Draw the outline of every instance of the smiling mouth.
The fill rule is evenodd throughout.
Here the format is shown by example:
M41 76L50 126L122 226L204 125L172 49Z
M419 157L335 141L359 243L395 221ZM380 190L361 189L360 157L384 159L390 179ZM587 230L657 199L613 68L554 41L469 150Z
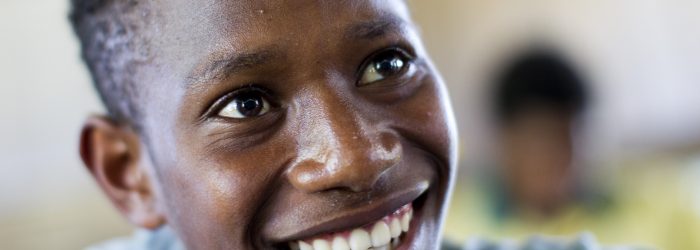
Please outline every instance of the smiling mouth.
M306 239L294 241L289 243L290 249L295 250L389 250L394 249L400 245L403 237L409 230L410 223L413 218L413 208L411 202L377 221L360 227L339 232L332 233L314 236Z

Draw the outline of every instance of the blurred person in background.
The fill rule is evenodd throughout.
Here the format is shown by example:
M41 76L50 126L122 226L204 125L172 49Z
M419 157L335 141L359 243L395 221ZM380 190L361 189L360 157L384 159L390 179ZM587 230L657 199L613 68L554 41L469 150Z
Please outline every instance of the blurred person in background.
M603 214L612 202L602 187L593 185L585 179L585 165L579 159L578 142L581 135L582 118L589 101L589 91L581 75L556 50L536 49L518 56L504 68L493 86L492 105L496 133L497 157L478 183L487 194L488 216L496 228L506 228L520 224L525 227L556 222L574 213L593 215ZM573 233L582 229L570 228L568 232L553 232L556 233Z
M588 230L607 244L634 243L665 249L700 249L698 238L692 235L700 235L697 213L676 198L682 197L673 183L676 179L667 168L646 167L638 162L620 170L605 172L611 176L603 178L581 158L580 142L583 135L584 116L592 98L584 77L560 54L555 50L537 49L519 55L502 69L493 86L491 99L496 143L496 158L482 172L475 172L471 178L458 185L447 227L448 235L483 236L494 238L524 238L536 234L565 236ZM662 186L649 186L645 183L662 183Z
M495 87L494 106L500 158L496 164L500 166L488 185L493 195L492 208L494 218L500 222L516 217L537 220L545 220L558 215L573 205L595 209L600 208L604 200L595 195L585 184L577 173L576 146L580 117L585 108L588 97L587 90L580 77L569 65L555 53L542 50L529 53L517 59L507 67Z

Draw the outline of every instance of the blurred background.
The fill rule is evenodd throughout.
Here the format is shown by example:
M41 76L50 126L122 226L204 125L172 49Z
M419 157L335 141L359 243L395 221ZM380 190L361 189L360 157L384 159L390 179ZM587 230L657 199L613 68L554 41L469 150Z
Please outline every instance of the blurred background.
M531 234L572 235L584 231L592 232L604 244L631 244L675 250L700 249L700 124L700 35L698 31L700 2L679 0L540 0L518 1L494 0L412 0L410 4L429 51L448 84L460 128L460 172L446 228L446 237L457 242L476 236L498 239L520 239ZM80 163L77 152L77 137L82 122L88 114L103 112L79 56L78 46L67 21L68 1L44 0L5 0L0 3L0 79L0 179L0 249L80 249L92 243L131 233L130 228L102 195Z

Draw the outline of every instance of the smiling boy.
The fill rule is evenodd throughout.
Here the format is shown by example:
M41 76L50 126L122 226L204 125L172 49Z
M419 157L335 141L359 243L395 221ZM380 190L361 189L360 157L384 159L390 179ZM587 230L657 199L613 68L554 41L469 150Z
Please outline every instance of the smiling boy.
M454 179L456 130L445 86L426 54L403 1L309 1L73 0L72 21L82 44L84 57L109 115L91 117L85 122L79 148L84 163L112 202L134 226L152 230L171 230L187 249L273 249L277 248L326 249L437 249L445 206Z
M456 152L456 128L445 86L423 47L404 0L297 0L293 1L155 0L72 0L71 20L82 46L82 53L108 114L90 117L83 126L80 141L80 154L87 168L112 203L134 225L142 229L134 238L114 241L93 249L130 250L159 249L332 249L336 250L397 249L429 250L439 248L441 227L455 172ZM537 239L526 242L525 249L598 249L587 236L571 244ZM486 241L474 241L464 249L516 249L514 245L495 245Z

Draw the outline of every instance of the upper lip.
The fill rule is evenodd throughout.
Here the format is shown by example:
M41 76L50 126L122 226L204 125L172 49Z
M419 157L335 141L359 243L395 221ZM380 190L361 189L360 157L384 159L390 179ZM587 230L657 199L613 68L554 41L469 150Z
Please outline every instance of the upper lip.
M312 226L306 227L285 235L280 235L271 240L272 242L283 243L295 240L301 240L327 233L338 232L360 227L375 222L399 209L401 207L412 202L422 195L428 188L428 184L426 183L390 195L373 201L367 205L359 208L340 212L333 214L312 223Z

